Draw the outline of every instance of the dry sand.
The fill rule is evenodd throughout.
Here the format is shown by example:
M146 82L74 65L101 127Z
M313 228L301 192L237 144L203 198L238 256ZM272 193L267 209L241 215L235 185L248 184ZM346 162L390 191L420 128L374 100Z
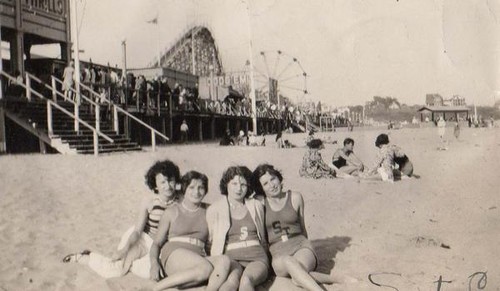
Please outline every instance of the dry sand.
M487 272L487 290L500 290L500 214L499 188L500 184L500 129L463 129L460 140L456 141L449 127L447 134L449 151L438 151L439 139L435 128L391 130L390 140L405 149L421 178L401 181L391 184L380 182L359 182L355 180L310 180L299 177L298 170L305 148L278 150L269 136L267 147L222 147L212 144L161 147L158 151L107 155L100 156L18 155L0 157L0 290L151 290L153 283L130 274L122 278L104 280L80 264L63 264L61 260L67 253L89 249L111 255L121 235L135 220L137 204L147 190L143 177L147 169L154 161L169 158L178 163L182 172L193 169L207 173L210 179L208 202L219 199L218 182L224 169L230 165L243 164L252 169L260 163L269 162L281 169L285 178L285 187L300 191L306 200L306 221L310 237L318 248L322 270L344 273L359 279L358 283L327 286L327 290L395 290L388 287L382 288L369 282L368 275L377 284L389 285L400 290L438 290L438 278L452 283L442 283L441 290L469 290L469 276L479 271ZM384 130L356 129L351 133L341 131L328 135L340 142L349 135L355 139L355 152L369 165L376 153L374 138ZM296 290L287 279L279 279L271 286L270 290ZM322 152L325 160L329 160L337 145L328 144ZM284 136L297 144L301 144L305 134ZM476 275L471 290L478 290ZM375 275L382 272L395 274Z

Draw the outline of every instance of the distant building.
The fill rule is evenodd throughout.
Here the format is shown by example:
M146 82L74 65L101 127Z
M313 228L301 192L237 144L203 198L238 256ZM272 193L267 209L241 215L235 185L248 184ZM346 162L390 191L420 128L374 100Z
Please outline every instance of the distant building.
M454 95L452 98L445 100L443 105L448 106L464 106L466 105L465 98L458 95Z
M389 105L389 109L394 110L400 109L401 107L399 103L397 102L393 102Z
M444 104L444 100L442 96L438 94L426 94L426 105L429 106L443 106Z

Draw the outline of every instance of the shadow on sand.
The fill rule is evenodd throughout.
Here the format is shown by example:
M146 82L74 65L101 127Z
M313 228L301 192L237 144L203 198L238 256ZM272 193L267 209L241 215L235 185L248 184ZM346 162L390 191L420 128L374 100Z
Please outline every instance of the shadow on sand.
M334 236L321 239L317 239L311 241L314 248L317 254L319 260L319 264L316 271L327 274L331 272L335 265L334 259L338 251L339 252L343 252L346 248L350 246L349 242L351 241L351 237L340 237Z

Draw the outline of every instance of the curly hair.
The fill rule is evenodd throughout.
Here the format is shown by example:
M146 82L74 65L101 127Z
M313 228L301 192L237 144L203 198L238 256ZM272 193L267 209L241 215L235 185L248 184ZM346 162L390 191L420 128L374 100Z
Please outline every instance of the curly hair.
M247 193L245 194L245 198L249 196L253 193L252 180L252 172L245 166L231 166L225 170L220 181L219 187L220 187L221 194L227 196L228 194L227 188L227 184L235 177L238 176L243 177L246 181L248 185L247 189Z
M281 183L283 181L283 177L280 171L275 169L273 165L267 164L261 164L253 171L252 178L252 185L257 195L261 195L265 196L265 191L264 191L260 182L260 178L266 174L267 173L278 178Z
M381 134L376 138L375 145L376 147L380 147L380 146L385 144L389 144L389 138L387 134Z
M205 192L208 193L208 178L205 174L195 171L190 171L188 172L182 176L181 181L181 190L183 194L184 194L187 188L190 184L192 180L201 180L203 185L205 188Z
M313 139L307 144L310 149L319 149L323 144L322 140L320 139Z
M176 164L169 160L165 160L163 161L157 161L154 165L150 167L145 176L145 182L149 189L153 191L154 193L158 193L156 182L156 177L159 173L168 178L174 178L177 183L180 179L180 172L179 168Z

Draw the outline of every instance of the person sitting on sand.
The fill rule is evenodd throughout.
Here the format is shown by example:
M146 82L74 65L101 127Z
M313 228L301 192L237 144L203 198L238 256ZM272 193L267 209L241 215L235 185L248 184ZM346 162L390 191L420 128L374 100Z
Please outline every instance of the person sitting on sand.
M276 275L280 277L291 277L293 283L307 290L325 290L317 283L323 283L330 284L343 281L341 277L315 272L316 267L318 266L319 260L313 247L308 238L304 217L304 202L301 194L290 190L286 191L283 190L283 175L271 165L267 164L261 164L254 170L252 179L256 194L265 196L265 216L267 235L269 243L269 248L272 258L272 266Z
M246 166L231 166L225 170L219 183L221 194L225 197L213 203L208 209L206 217L209 229L209 234L211 245L210 252L212 256L224 254L231 259L229 275L220 290L255 290L256 286L264 282L268 275L270 265L267 253L267 242L266 238L264 206L260 197L256 198L251 187L252 172Z
M399 178L407 178L413 176L413 164L399 146L391 144L389 144L389 139L387 134L380 134L375 141L375 146L380 149L373 167L367 170L366 173L360 174L361 177L366 179L387 181L392 182L394 181L394 177Z
M159 224L158 231L150 250L151 268L150 274L152 280L159 281L153 290L162 290L170 288L186 288L200 285L208 280L208 285L205 290L211 290L216 291L225 281L229 273L230 259L226 256L207 257L205 248L208 238L208 226L206 220L206 214L207 204L202 202L208 191L208 176L195 171L190 171L181 178L183 201L165 210ZM164 270L166 274L164 278L160 272L160 268Z
M323 160L319 151L324 148L323 142L319 139L312 139L308 144L309 149L305 154L303 158L302 164L299 170L299 175L303 177L316 179L323 178L335 178L336 174L335 170L328 166Z
M219 144L219 145L224 146L234 145L234 142L231 136L231 133L229 129L227 129L224 136L222 138Z
M337 149L334 154L332 158L332 164L342 172L351 175L356 176L364 170L364 166L360 159L354 154L353 150L354 144L354 140L350 138L346 138L343 143L344 144L343 148Z
M63 260L64 263L75 262L86 265L102 277L107 278L119 277L124 275L129 271L143 278L150 278L150 263L149 252L155 236L158 230L158 226L160 219L167 208L171 207L177 203L176 186L177 181L179 181L180 173L178 166L169 160L157 162L150 168L145 176L146 184L153 193L144 197L140 207L136 225L128 229L123 236L114 255L110 258L95 252L87 250L74 254L67 255Z

